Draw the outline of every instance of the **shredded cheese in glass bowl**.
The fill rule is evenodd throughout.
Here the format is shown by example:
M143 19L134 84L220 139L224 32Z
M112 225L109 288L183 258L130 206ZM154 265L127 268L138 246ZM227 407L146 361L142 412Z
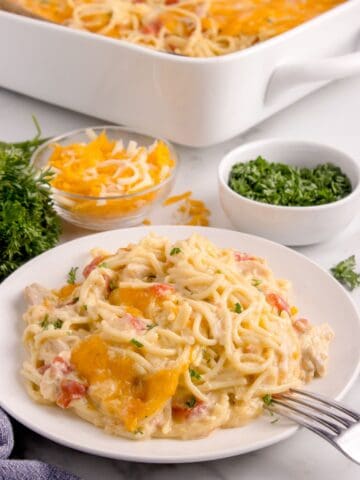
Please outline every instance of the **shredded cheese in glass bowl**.
M132 226L141 223L155 205L164 200L169 194L173 184L179 160L174 148L166 141L139 134L118 126L101 126L92 128L76 130L50 140L37 149L32 158L33 167L41 170L50 169L54 173L51 182L54 203L59 215L69 222L82 227L95 230L104 230Z

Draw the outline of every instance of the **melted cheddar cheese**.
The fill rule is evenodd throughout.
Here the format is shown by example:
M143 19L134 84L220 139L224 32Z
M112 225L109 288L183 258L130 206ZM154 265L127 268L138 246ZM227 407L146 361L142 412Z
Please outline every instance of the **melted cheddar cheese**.
M137 371L133 360L120 354L114 354L108 344L99 335L92 335L81 341L76 348L72 351L71 362L79 375L86 380L89 387L88 394L91 401L105 413L119 419L128 431L135 431L140 421L155 414L174 395L178 385L180 370L160 370L154 373L145 375L141 374Z

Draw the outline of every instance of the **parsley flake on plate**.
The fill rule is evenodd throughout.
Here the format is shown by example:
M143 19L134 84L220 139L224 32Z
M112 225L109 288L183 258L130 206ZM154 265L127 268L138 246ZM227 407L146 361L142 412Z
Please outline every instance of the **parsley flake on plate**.
M130 341L134 346L138 348L142 348L144 345L140 342L134 338L133 337Z
M185 403L188 408L194 408L194 407L196 403L196 398L193 396L189 398L190 399L185 402Z
M71 267L70 271L68 272L67 279L67 283L70 284L75 284L76 282L76 274L79 267Z
M270 406L273 402L272 396L269 394L267 394L262 397L262 399L263 401L266 406Z
M189 373L191 378L195 378L197 380L201 380L202 378L201 374L195 370L193 369L189 369Z
M235 313L236 313L240 314L243 310L243 307L242 306L238 301L235 305L234 309Z

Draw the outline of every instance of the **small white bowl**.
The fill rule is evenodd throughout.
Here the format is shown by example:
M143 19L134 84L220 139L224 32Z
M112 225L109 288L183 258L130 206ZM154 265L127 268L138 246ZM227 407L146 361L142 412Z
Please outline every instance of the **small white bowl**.
M290 246L298 246L318 243L329 239L342 231L347 227L358 212L360 196L360 169L358 163L348 155L341 151L327 145L306 141L283 139L267 139L243 145L227 154L222 160L218 169L218 180L221 205L233 225L240 231L258 235ZM312 168L323 163L332 163L338 166L350 179L353 190L349 195L335 202L318 206L296 207L280 206L263 203L246 198L233 191L228 185L229 176L232 166L240 162L246 162L256 158L260 155L270 162L277 162Z

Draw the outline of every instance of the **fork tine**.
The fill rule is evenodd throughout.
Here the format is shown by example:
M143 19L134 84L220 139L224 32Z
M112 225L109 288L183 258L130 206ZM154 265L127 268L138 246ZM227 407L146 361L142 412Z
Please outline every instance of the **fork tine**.
M284 408L296 413L304 417L324 426L337 435L339 435L343 430L343 428L328 421L324 419L315 416L309 413L299 409L283 401L279 400L275 397L272 401L275 405L279 405Z
M336 421L340 423L346 427L349 427L357 422L354 418L350 419L337 415L328 409L318 407L316 404L305 401L300 399L293 395L281 394L274 397L277 398L282 399L298 404L302 405L312 410L320 413L327 416Z
M296 393L296 394L311 398L329 407L331 407L340 411L348 415L357 421L359 421L360 419L360 415L357 413L345 407L338 402L334 401L330 401L326 398L319 394L315 394L312 392L304 391L292 388L290 391Z
M334 434L328 432L320 427L316 427L302 418L302 417L291 411L287 411L281 408L277 408L275 405L275 409L273 406L272 408L266 407L268 410L279 414L290 420L295 422L300 425L310 430L319 435L331 443L333 443Z

